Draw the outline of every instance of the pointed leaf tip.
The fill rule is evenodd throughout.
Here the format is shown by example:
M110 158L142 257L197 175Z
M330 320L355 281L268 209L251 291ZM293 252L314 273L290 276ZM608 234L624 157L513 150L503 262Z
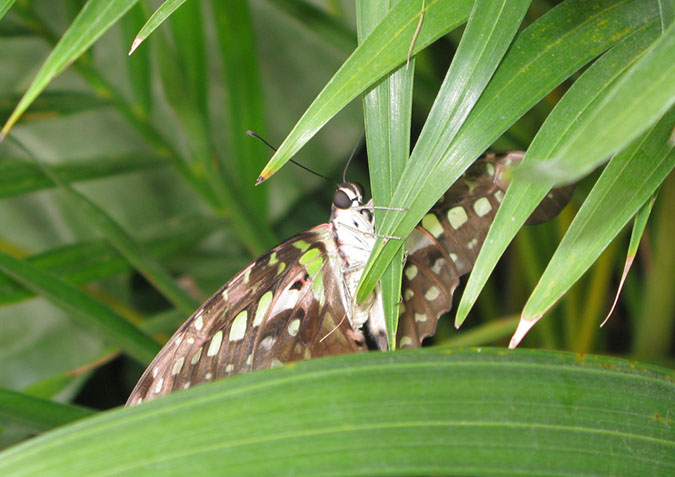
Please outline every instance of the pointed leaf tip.
M266 178L261 175L260 175L257 180L255 184L255 186L257 186L263 183L266 179Z
M629 271L631 267L635 257L634 255L627 257L621 279L612 305L609 311L604 320L600 325L600 328L604 326L611 316L617 304L623 287Z
M527 319L521 316L518 326L511 339L509 345L509 349L515 349L519 344L525 336L534 325L540 319L542 315L538 315L531 319Z
M144 38L138 37L136 37L133 42L129 52L128 53L129 56L137 49L144 40Z

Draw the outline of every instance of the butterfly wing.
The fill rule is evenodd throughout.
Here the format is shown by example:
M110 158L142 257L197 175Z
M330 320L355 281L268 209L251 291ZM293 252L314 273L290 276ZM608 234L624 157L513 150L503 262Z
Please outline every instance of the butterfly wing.
M223 286L179 328L146 370L128 399L127 405L135 404L214 379L312 357L367 351L362 334L352 329L347 317L347 307L337 250L329 224L323 224L288 240L259 258Z
M403 299L397 334L398 347L420 347L423 338L434 335L439 317L451 309L453 293L458 285L460 277L471 270L505 193L508 184L504 172L505 167L514 165L522 159L524 152L514 151L507 153L489 153L481 156L451 188L440 199L406 240L407 260L402 281L402 293ZM529 218L528 224L542 223L555 217L570 200L575 187L569 186L551 191Z

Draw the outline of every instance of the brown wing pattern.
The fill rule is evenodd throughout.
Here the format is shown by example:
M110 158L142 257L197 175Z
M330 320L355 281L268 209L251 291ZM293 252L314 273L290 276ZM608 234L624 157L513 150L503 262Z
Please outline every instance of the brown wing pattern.
M505 153L489 153L481 156L445 194L429 212L406 240L407 260L402 281L402 303L397 335L397 346L402 347L420 347L423 338L434 335L439 317L451 309L453 295L461 276L469 272L473 266L508 185L504 172L505 167L515 164L521 160L525 153L518 151ZM573 186L552 190L530 217L527 224L540 223L555 217L569 201L574 190Z
M338 267L337 250L327 223L292 238L260 257L221 288L178 329L144 373L127 401L128 406L159 397L174 391L223 377L312 357L367 351L362 335L352 329L346 315L345 302L340 290L342 276Z

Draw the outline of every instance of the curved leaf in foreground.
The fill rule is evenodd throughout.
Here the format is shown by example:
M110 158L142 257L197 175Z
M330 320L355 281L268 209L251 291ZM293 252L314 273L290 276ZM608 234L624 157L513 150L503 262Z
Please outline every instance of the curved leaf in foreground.
M673 373L664 369L610 358L528 350L479 349L455 351L434 350L343 356L309 361L214 382L132 408L114 410L52 431L0 454L0 475L211 475L436 474L452 472L460 475L530 474L669 475L675 471L675 437L668 414L672 407Z
M5 124L0 131L0 141L7 135L13 126L30 105L55 77L61 73L74 61L78 58L130 8L135 4L138 0L90 0L85 5L43 64L20 101Z

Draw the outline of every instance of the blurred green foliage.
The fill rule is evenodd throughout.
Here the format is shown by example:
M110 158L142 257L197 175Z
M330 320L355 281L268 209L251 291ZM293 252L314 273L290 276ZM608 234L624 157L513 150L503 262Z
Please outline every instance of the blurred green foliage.
M43 64L66 62L45 76L45 92L36 96L0 146L0 250L83 291L137 327L139 335L163 341L184 321L191 303L199 303L267 248L328 218L333 186L289 164L257 188L253 183L273 152L244 134L251 128L275 145L281 143L357 45L355 5L348 1L187 1L181 6L130 56L126 55L135 36L160 2L113 2L120 12L95 22L73 22L78 12L94 14L97 2L76 0L17 0L0 4L0 123L7 121ZM661 185L634 264L611 320L602 329L598 328L612 304L623 268L632 228L625 227L553 310L534 327L521 346L627 357L672 366L675 315L673 221L670 215L675 208L675 182L671 174ZM99 329L73 320L71 313L0 270L0 387L63 403L76 403L99 409L122 405L143 367L110 343L129 350ZM581 180L572 204L552 223L521 230L495 270L462 328L454 330L454 312L441 321L432 345L507 346L519 314L578 210L601 175L597 170ZM343 108L294 158L314 170L337 179L364 126L359 101ZM412 113L412 144L419 135L461 38L462 28L443 35L415 56ZM560 73L562 82L504 126L484 115L486 135L495 133L492 149L527 149L548 116L581 73ZM671 2L598 1L598 9L616 4L634 16L635 30L652 28L638 48L647 49L670 27ZM5 447L49 426L18 424L0 425L0 447ZM531 3L520 31L560 4L574 13L580 2L538 0ZM349 178L368 183L364 152L349 171ZM636 50L615 60L628 69L643 50ZM78 408L66 408L49 422L61 423L59 416L85 416ZM69 33L81 42L54 47L72 23ZM663 153L665 177L675 161L671 147ZM47 166L64 183L56 187L35 160ZM655 129L673 131L672 112ZM633 33L627 29L621 38L607 37L605 50ZM551 74L565 70L563 62L551 65ZM578 46L562 44L572 59ZM605 201L626 201L617 191ZM537 85L524 82L517 89L535 90ZM75 194L89 203L86 214ZM648 137L651 124L644 124L644 137ZM3 18L3 4L11 5Z

